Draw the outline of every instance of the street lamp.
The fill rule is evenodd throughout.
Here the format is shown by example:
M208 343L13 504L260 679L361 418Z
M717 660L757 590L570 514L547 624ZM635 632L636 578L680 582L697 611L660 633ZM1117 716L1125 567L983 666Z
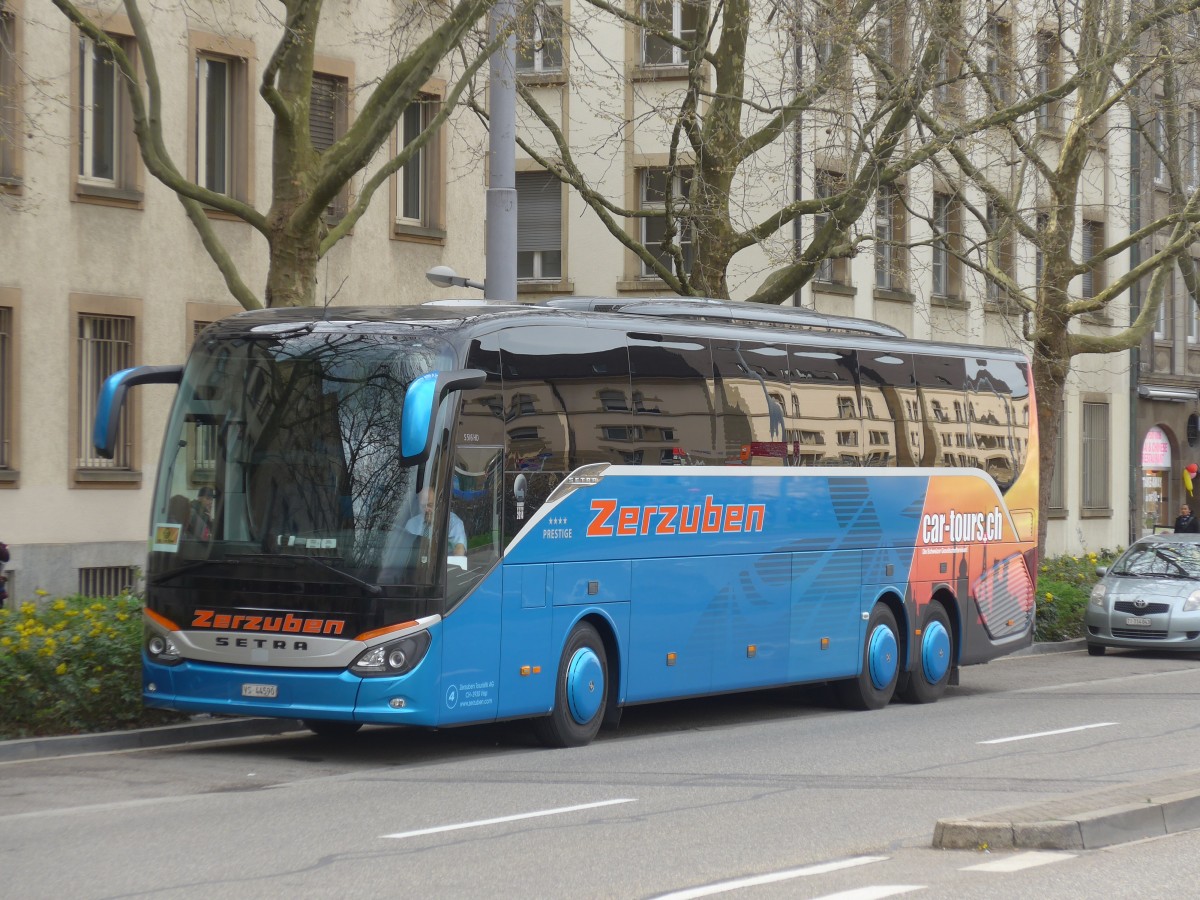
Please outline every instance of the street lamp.
M436 286L444 288L449 287L465 287L480 290L486 289L484 284L459 275L450 266L440 265L432 268L426 272L426 279Z

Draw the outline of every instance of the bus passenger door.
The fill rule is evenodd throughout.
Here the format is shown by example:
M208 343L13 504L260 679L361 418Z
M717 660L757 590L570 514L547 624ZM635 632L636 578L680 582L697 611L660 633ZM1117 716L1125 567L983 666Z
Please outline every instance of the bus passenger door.
M551 646L552 608L548 602L549 566L543 564L509 565L503 568L503 583L500 678L500 717L548 713L553 705L558 659Z

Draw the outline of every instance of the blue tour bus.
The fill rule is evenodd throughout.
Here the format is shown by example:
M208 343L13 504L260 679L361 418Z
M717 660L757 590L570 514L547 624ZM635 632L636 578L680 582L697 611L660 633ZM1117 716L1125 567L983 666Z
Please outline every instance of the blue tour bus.
M627 704L808 682L834 682L848 707L879 708L896 696L915 702L936 701L962 665L984 662L1032 642L1036 566L1037 432L1029 365L1016 351L918 342L875 322L724 302L562 299L532 307L456 301L393 309L278 309L239 314L210 326L198 338L185 367L139 367L112 375L102 392L94 442L111 453L128 387L145 383L177 383L153 497L146 585L143 697L148 706L207 713L298 718L319 734L349 733L366 723L439 727L525 717L549 746L584 745Z

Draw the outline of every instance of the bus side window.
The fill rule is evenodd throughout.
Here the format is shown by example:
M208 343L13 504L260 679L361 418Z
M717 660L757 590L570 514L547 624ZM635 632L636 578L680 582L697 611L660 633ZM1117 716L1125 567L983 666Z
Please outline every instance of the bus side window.
M786 347L758 342L720 340L713 343L712 353L719 388L714 395L721 405L722 434L718 434L728 463L748 465L786 465L788 422L792 406L789 378L789 356Z
M635 422L642 432L642 465L711 465L724 463L723 447L716 446L714 431L714 378L711 353L706 339L634 332L628 335L630 374Z
M923 414L925 441L921 465L926 466L957 466L967 444L967 377L963 359L959 357L917 355L914 363Z
M791 419L795 433L789 448L791 465L809 466L858 464L857 456L847 459L848 455L857 453L861 436L857 363L854 351L792 345L789 352L793 407L791 411Z
M859 351L859 362L862 387L863 451L860 458L863 465L913 467L921 464L923 447L922 420L912 356L908 353L885 351Z

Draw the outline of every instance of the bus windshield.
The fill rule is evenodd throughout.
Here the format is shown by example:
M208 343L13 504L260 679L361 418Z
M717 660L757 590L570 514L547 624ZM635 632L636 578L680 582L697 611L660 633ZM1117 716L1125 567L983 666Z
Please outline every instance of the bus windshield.
M434 561L443 510L427 500L438 495L436 446L420 465L401 465L401 413L407 387L422 374L453 367L451 348L427 332L377 333L318 323L229 338L201 338L188 363L167 430L153 511L149 579L154 584L212 564L212 575L241 562L291 567L299 579L359 586L378 594L381 585L430 585L439 573Z

